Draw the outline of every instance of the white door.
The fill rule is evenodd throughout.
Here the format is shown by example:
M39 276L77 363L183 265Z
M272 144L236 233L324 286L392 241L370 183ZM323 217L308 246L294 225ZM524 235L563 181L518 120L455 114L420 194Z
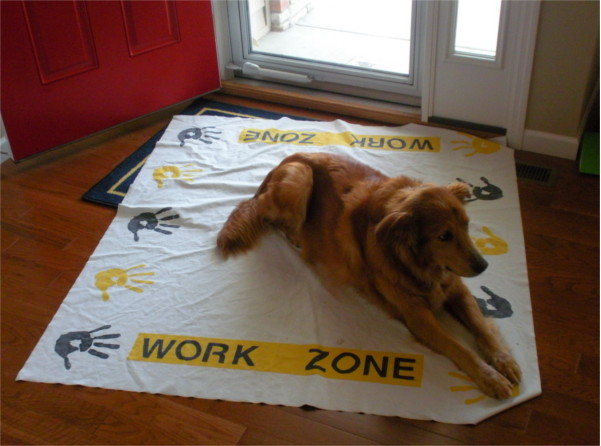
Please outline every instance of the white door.
M427 32L422 105L422 119L429 122L467 123L479 125L494 131L506 132L509 146L521 149L540 3L537 1L454 0L438 2L427 2L426 19ZM479 37L475 45L466 44L461 40L466 30ZM490 14L489 22L485 20L486 12L476 10L484 5ZM498 6L495 15L495 2Z

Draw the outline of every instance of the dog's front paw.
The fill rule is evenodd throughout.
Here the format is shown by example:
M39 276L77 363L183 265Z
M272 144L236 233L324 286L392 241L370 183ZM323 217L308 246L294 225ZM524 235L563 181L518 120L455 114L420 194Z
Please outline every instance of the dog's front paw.
M513 390L513 386L511 382L500 373L488 365L481 369L477 376L473 377L479 388L487 395L496 399L506 399L512 396Z
M515 360L509 353L505 352L500 352L491 357L491 365L506 378L513 384L518 384L521 380L522 373L520 367Z

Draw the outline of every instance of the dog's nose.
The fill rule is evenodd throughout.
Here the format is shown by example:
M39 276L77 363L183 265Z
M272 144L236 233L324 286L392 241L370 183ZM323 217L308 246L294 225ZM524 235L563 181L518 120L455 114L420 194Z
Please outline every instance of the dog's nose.
M481 256L477 255L479 256L474 257L474 258L471 265L472 269L476 275L480 274L486 270L488 266L488 262Z

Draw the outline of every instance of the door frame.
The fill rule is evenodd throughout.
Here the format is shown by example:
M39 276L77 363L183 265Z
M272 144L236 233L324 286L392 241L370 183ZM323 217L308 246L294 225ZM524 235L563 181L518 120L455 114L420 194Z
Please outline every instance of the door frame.
M510 45L505 47L505 51L510 51L518 54L510 69L511 75L509 94L508 121L506 129L508 145L516 149L522 149L523 145L532 69L533 64L541 0L530 0L522 2L514 2L522 5L518 14L514 14L507 19L514 22L515 29L519 36L514 41L520 42L520 48ZM437 50L436 45L439 29L439 10L440 2L445 0L428 0L422 2L422 11L424 28L421 32L422 39L421 46L421 73L418 74L421 92L421 120L427 123L434 109L434 86ZM233 71L227 68L232 59L227 7L226 2L222 0L212 0L219 65L222 80L232 80L234 76Z
M531 78L537 34L540 5L540 0L513 2L507 20L514 31L513 38L506 42L505 51L514 55L510 63L507 57L505 67L509 78L508 99L505 113L506 119L507 143L511 148L522 149L523 145ZM437 73L436 69L439 35L441 28L440 23L448 18L440 16L440 1L425 1L425 35L423 49L422 106L421 111L422 121L427 122L433 115L435 96L434 86Z

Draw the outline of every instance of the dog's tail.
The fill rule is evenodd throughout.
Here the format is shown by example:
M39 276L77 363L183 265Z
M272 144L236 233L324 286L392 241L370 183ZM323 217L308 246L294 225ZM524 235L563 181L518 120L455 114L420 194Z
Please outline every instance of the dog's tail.
M217 247L219 251L224 258L246 252L255 246L260 237L266 233L270 227L268 223L259 215L258 208L258 202L256 198L241 202L231 214L218 235L217 240Z

